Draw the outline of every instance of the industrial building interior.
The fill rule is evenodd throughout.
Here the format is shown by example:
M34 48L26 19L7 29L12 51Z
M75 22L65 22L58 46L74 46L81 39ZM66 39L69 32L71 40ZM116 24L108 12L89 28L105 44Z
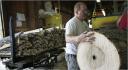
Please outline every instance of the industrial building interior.
M65 38L65 26L68 21L74 16L74 5L78 2L82 2L86 4L88 8L88 20L87 20L89 28L94 31L101 33L104 35L114 44L119 56L120 62L119 70L128 70L127 66L127 55L128 57L127 50L128 50L127 41L128 40L127 35L128 32L127 25L125 30L119 29L120 25L118 25L119 18L120 18L126 9L127 13L127 14L125 14L126 18L126 22L124 22L126 26L128 23L127 21L128 19L128 1L126 0L47 0L36 0L13 0L0 0L0 70L68 70L67 68L67 64L65 60L65 49L66 45ZM108 53L112 54L111 51ZM99 69L95 69L93 70L97 70ZM110 47L112 46L107 46ZM92 70L94 69L89 69Z

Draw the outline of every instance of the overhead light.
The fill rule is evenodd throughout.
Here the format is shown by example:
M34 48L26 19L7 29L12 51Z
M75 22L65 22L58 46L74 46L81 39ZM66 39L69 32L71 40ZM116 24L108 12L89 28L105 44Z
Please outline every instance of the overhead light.
M93 28L92 27L91 23L90 25L91 21L92 20L88 20L89 26L89 28Z
M59 29L59 26L56 26L57 29Z
M92 28L92 26L93 25L89 24L89 28Z
M103 9L101 9L104 16L106 16L105 10Z
M98 1L98 3L102 1L100 0L96 0L97 3Z

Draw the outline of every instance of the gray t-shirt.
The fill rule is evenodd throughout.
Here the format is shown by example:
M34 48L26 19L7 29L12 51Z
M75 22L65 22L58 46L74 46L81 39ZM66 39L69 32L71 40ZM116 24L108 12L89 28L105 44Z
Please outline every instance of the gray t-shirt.
M65 35L68 35L77 36L86 31L90 29L89 28L86 22L83 21L83 22L78 19L79 18L74 17L72 18L67 22L65 27L66 29ZM76 45L73 43L66 43L66 50L65 48L66 53L71 54L72 54L76 55L77 51L77 45Z

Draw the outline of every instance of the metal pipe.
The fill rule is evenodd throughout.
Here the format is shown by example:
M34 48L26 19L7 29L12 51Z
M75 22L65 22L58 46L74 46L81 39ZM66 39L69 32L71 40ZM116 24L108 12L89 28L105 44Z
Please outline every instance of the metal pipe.
M9 31L11 44L11 51L12 63L16 63L15 62L16 55L15 57L16 53L15 42L15 39L14 32L15 34L14 30L14 26L13 22L12 18L13 20L12 16L10 16L9 23Z

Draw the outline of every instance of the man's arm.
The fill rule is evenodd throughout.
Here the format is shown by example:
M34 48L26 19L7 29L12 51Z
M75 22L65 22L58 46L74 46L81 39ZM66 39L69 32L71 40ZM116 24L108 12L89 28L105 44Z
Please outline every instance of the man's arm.
M67 44L69 42L70 43L79 44L81 42L85 42L89 41L87 42L95 40L93 39L95 38L91 35L94 35L94 32L86 32L88 33L83 33L78 36L65 35L67 36L65 37L66 39Z
M65 38L67 43L70 42L68 43L73 43L78 44L79 42L79 36L74 36L66 35L66 37Z

